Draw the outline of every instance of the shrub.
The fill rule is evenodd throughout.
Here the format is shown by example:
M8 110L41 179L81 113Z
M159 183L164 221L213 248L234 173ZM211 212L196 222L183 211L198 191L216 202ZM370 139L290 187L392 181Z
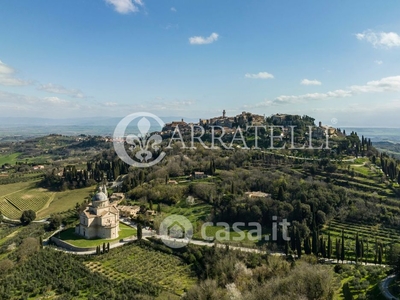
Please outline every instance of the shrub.
M20 221L21 221L23 225L27 225L31 223L36 217L36 213L32 210L26 210L25 212L24 210L21 216Z

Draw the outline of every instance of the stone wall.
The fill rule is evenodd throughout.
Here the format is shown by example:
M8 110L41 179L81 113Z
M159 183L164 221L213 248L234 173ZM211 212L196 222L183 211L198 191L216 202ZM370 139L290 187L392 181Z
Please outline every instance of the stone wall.
M53 237L50 238L50 241L57 245L59 247L63 248L67 250L79 252L94 251L96 250L96 247L91 247L85 248L77 247L73 245L59 239L53 236Z
M71 244L59 239L54 236L50 237L50 241L57 245L58 247L63 248L70 251L79 252L88 252L92 251L94 254L96 250L96 247L86 247L88 248L77 247ZM136 240L136 236L131 236L120 240L116 240L108 242L107 240L104 240L104 243L110 243L110 248L115 248L112 246L121 242L125 242L120 244L121 247L124 243L129 243L134 241ZM100 246L102 247L102 243Z

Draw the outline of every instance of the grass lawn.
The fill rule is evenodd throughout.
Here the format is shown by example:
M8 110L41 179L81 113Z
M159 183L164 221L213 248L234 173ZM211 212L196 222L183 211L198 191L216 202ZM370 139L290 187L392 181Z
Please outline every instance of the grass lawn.
M3 196L9 195L18 191L19 191L30 188L35 188L36 186L36 182L35 182L29 181L31 182L22 182L14 183L10 184L0 185L0 197L5 197Z
M211 205L201 203L192 205L192 206L183 205L185 201L181 201L180 203L172 207L168 206L169 207L163 206L163 213L165 213L165 215L170 215L174 214L181 215L185 216L187 218L194 224L198 221L205 221L210 214L211 212Z
M14 164L18 161L17 157L21 154L19 153L11 153L13 154L1 155L0 156L0 165L6 164L7 163L11 165L16 165Z
M366 157L359 157L355 159L353 163L356 164L364 164L365 162L369 162L369 159Z
M89 194L94 192L94 187L88 187L72 190L68 190L60 192L55 192L54 199L49 205L49 206L43 209L38 212L37 218L42 218L50 216L51 214L58 213L66 211L75 207L76 203L82 203L89 195Z
M195 230L194 237L196 239L204 240L202 239L200 228L196 228L196 224L207 222L209 217L211 213L211 205L203 203L200 203L190 206L183 204L186 202L182 201L174 206L163 206L162 211L163 209L162 217L164 218L168 216L173 214L185 216L192 224ZM206 226L206 233L207 237L216 237L217 231L223 239L226 237L226 240L219 241L222 243L228 243L232 245L239 245L251 247L258 245L261 245L265 243L264 239L266 234L264 229L261 240L252 240L248 239L248 231L252 231L253 236L257 235L255 234L256 227L238 227L245 233L245 238L241 241L236 241L232 238L236 237L240 237L240 234L232 230L226 232L224 226Z
M371 170L368 166L364 165L350 165L352 169L353 167L354 169L354 171L370 177L379 177L380 173L381 172L377 169L373 167L371 167Z
M135 235L137 230L124 224L120 223L119 226L120 226L119 237L115 239L94 239L88 240L80 236L75 234L75 228L70 228L65 230L61 232L60 237L63 241L67 242L77 247L94 247L106 243L118 240Z

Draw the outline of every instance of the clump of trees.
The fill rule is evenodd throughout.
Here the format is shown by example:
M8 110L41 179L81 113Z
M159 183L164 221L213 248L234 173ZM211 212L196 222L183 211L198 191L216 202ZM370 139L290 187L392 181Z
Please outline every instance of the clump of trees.
M337 284L333 271L329 266L316 265L312 260L299 260L291 264L281 257L271 256L260 258L253 255L248 255L227 250L214 250L204 250L213 254L204 259L200 257L200 262L196 259L200 255L195 252L200 250L190 250L194 253L186 255L193 258L200 265L202 260L204 269L202 276L204 278L187 292L183 299L249 299L253 300L278 299L333 299L334 292Z
M25 210L27 211L23 211L21 216L20 219L20 220L23 225L27 225L29 224L36 219L36 213L32 210Z

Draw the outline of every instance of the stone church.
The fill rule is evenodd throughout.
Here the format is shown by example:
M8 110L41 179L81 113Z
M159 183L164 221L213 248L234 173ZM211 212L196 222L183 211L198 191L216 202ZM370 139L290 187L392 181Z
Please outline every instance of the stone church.
M108 201L106 186L103 184L99 189L99 191L93 196L91 204L86 209L80 213L80 224L76 227L75 232L80 235L88 239L96 238L113 239L118 237L119 227L119 212L117 208Z

